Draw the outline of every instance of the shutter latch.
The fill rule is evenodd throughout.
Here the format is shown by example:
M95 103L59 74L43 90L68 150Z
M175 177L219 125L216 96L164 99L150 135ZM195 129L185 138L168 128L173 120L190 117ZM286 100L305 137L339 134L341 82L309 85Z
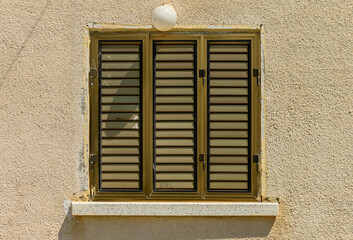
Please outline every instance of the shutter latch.
M205 70L199 70L199 77L203 79L203 86L205 86L206 82L206 74Z
M253 69L253 76L256 77L257 77L257 85L260 86L261 85L260 70L258 69Z
M98 74L97 69L93 68L90 68L89 74L90 80L90 85L93 86L93 80L96 76L97 77Z
M199 161L202 162L203 166L203 170L205 167L206 158L205 160L205 154L199 154Z

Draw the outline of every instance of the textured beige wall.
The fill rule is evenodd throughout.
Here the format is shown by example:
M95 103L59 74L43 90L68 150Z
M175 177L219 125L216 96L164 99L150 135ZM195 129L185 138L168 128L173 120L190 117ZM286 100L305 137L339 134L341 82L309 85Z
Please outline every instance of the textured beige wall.
M208 217L147 218L143 217L82 217L74 218L64 217L63 201L87 188L84 159L87 149L84 142L85 116L87 109L84 76L85 69L84 34L85 25L91 22L125 24L151 24L151 10L165 2L158 0L147 1L129 0L64 0L60 1L46 0L2 0L0 7L0 78L0 151L2 158L0 170L2 195L0 202L0 239L104 239L307 239L353 239L353 203L353 170L353 79L353 0L347 0L295 0L282 1L224 0L172 1L179 15L178 24L264 24L266 32L265 55L266 78L265 82L266 124L266 196L280 199L280 216L276 218Z

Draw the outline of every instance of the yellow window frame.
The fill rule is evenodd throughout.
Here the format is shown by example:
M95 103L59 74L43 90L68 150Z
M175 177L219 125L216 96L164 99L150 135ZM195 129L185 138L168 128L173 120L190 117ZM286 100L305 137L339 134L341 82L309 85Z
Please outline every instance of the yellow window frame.
M260 32L255 31L249 32L227 32L221 33L209 31L194 33L180 31L171 33L141 32L132 33L114 32L107 33L95 32L91 32L90 53L90 65L91 69L98 69L98 46L100 40L138 40L142 41L143 49L143 79L144 79L142 92L143 98L143 164L143 181L142 192L103 192L99 190L99 161L91 161L89 174L90 184L91 199L101 201L161 201L159 200L173 201L259 201L259 195L260 184L259 164L253 161L253 156L260 154L261 123L260 119L261 114L260 97L261 88L257 83L257 76L253 76L254 69L260 69ZM243 40L250 41L251 51L251 147L250 163L251 165L251 191L246 193L212 192L207 192L207 171L203 170L202 163L197 159L198 168L197 179L197 192L153 192L152 160L153 158L152 150L153 146L152 135L153 114L147 114L152 112L153 104L152 83L153 79L152 74L153 65L152 60L152 46L153 40L195 40L197 43L197 69L207 69L207 40ZM207 152L207 87L202 87L202 79L198 78L198 87L197 118L198 125L197 148L198 149L197 156ZM97 74L89 76L91 82L89 91L90 101L90 155L98 153L98 123L97 118L98 96L97 91L99 78Z

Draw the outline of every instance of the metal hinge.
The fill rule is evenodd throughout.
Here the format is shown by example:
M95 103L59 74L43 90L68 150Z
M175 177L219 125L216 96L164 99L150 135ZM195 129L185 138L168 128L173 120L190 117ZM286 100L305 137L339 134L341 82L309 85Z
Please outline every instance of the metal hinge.
M260 155L256 154L257 155L253 155L253 162L256 163L257 163L257 171L260 172Z
M89 163L90 167L90 171L93 171L94 169L95 164L97 161L97 154L90 154Z
M90 80L90 85L93 86L93 80L96 76L97 78L98 73L97 69L93 68L90 68L89 74Z
M257 172L260 173L260 155L258 154L254 155L253 156L253 162L257 164ZM259 173L259 176L257 178L257 192L256 196L258 200L259 199L261 198L261 192L260 177L261 177Z
M97 161L97 154L90 154L89 161L89 169L90 193L90 198L91 200L94 199L95 195L95 183L94 185L95 177L95 165Z
M203 79L203 86L207 85L206 84L206 71L202 69L203 70L199 70L199 77Z
M256 77L257 77L257 85L260 86L261 85L260 70L258 69L253 69L253 76Z

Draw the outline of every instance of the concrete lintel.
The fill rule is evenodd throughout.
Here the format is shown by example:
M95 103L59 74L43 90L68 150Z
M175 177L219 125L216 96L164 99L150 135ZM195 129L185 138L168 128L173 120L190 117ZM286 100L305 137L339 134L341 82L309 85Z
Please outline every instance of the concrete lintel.
M277 216L279 213L279 207L278 203L248 203L202 202L72 202L72 215L75 216Z
M237 31L258 31L261 29L261 25L244 25L240 24L228 25L209 25L201 24L199 25L178 25L173 28L168 32L181 31ZM89 23L85 26L91 31L140 31L161 32L156 29L151 25L127 25L108 23Z

